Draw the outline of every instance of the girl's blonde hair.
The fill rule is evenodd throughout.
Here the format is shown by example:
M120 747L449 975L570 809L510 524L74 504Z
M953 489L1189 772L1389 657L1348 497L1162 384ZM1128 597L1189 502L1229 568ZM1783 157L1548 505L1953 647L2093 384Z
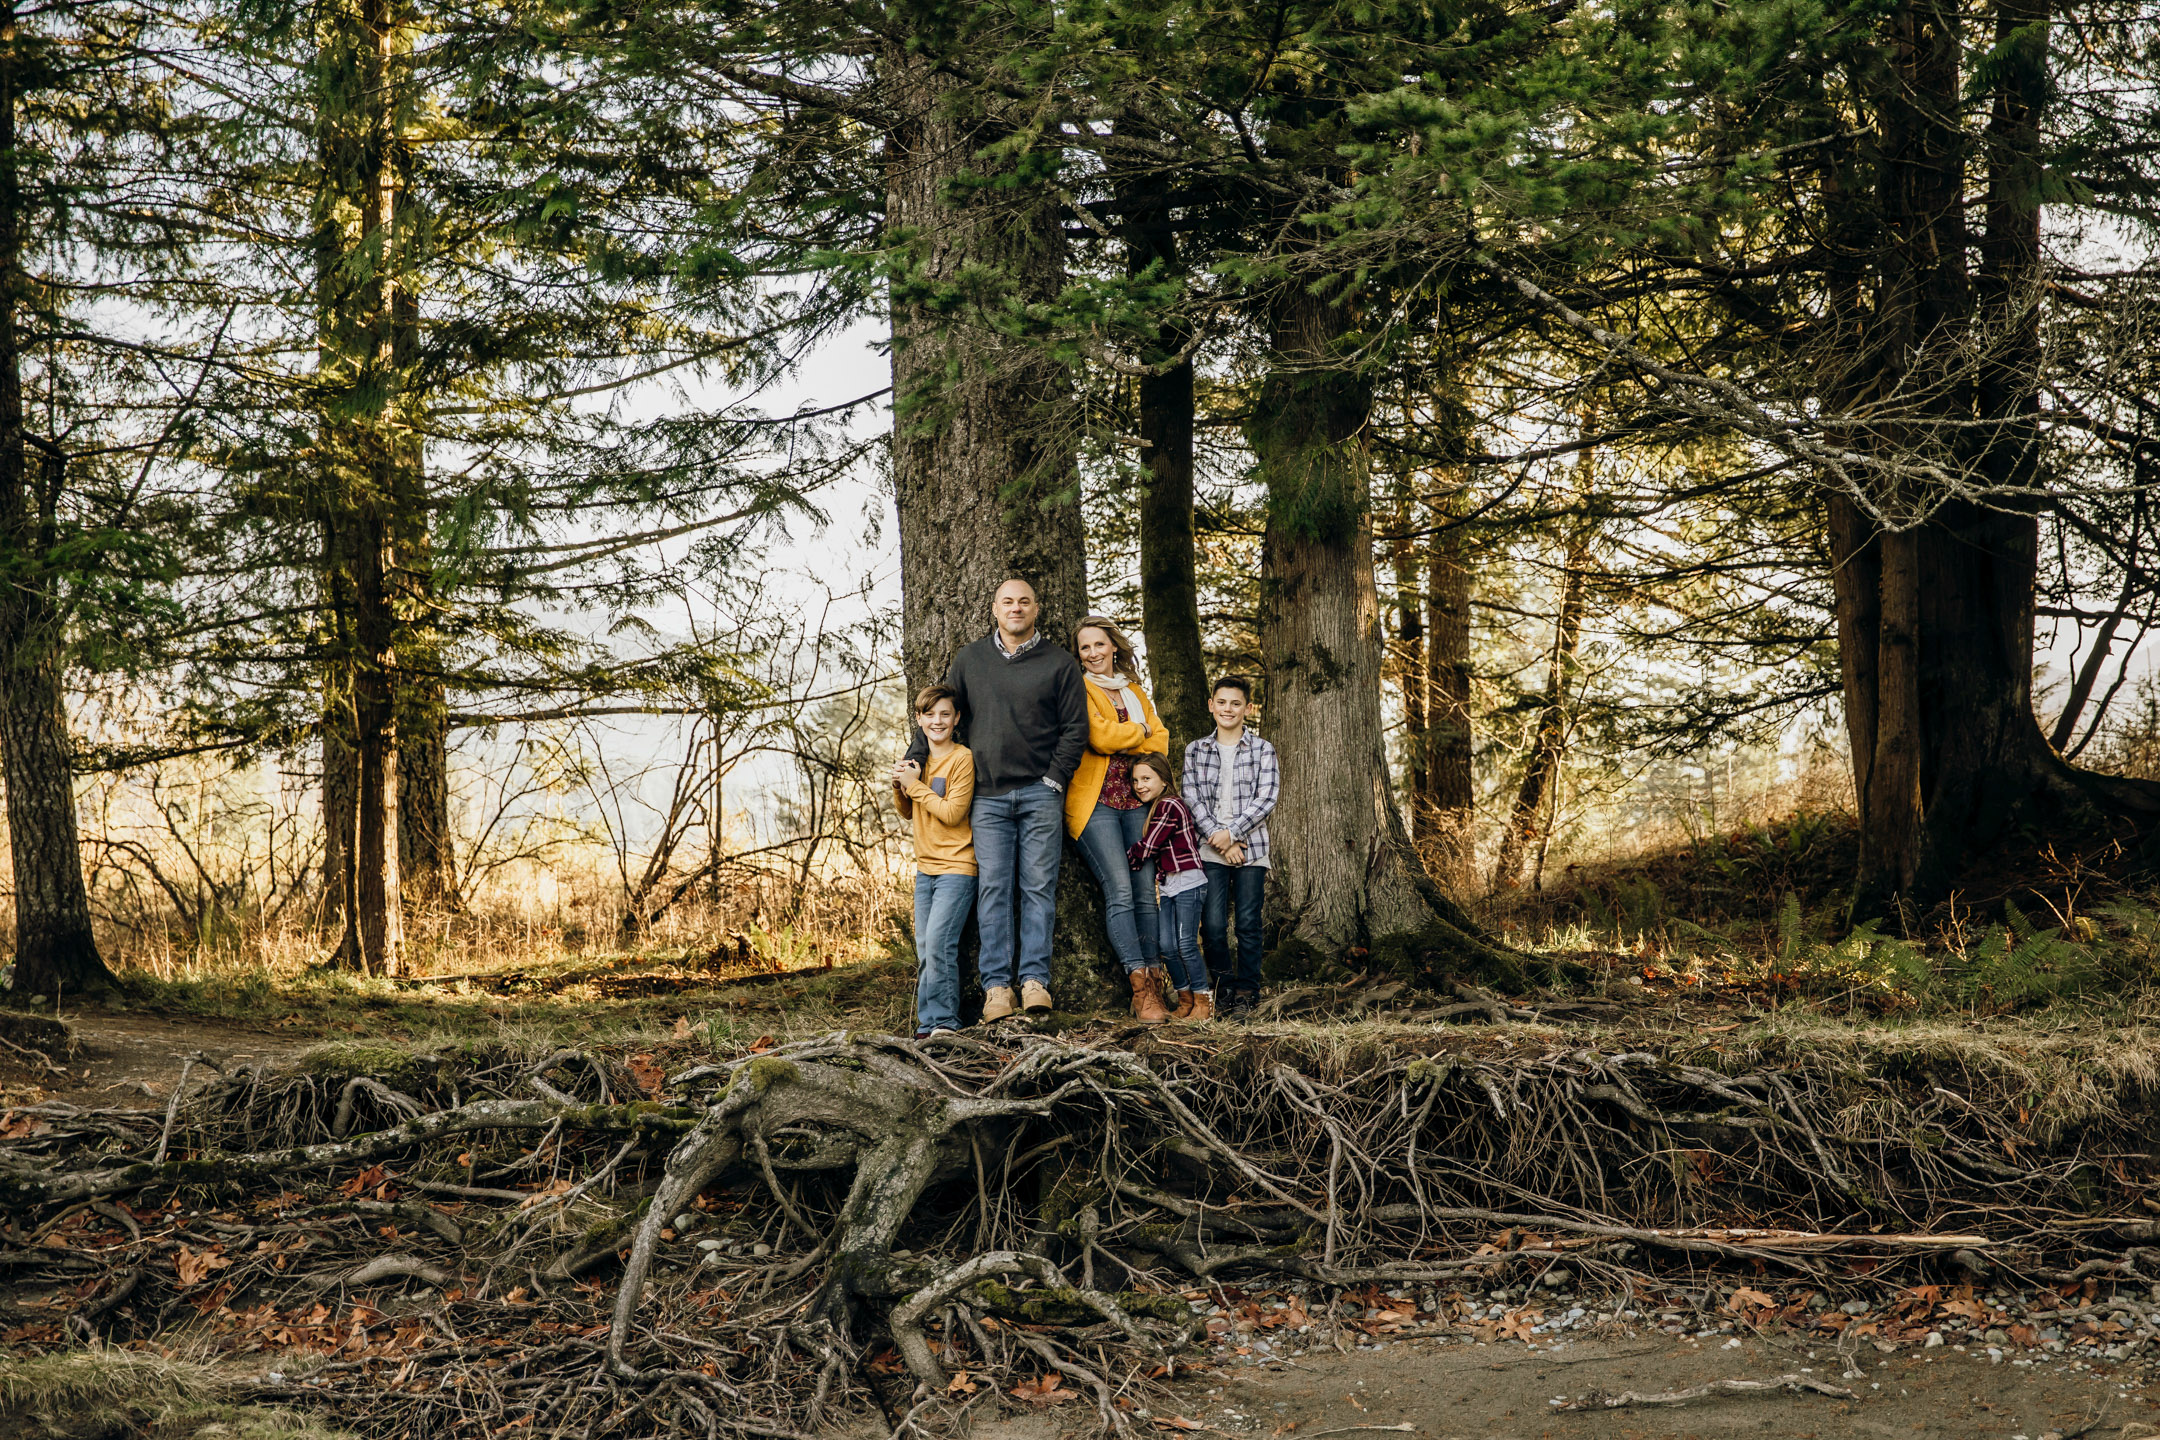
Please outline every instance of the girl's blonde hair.
M1136 651L1129 638L1112 620L1099 615L1089 615L1079 621L1073 632L1076 647L1081 630L1095 628L1102 630L1109 639L1113 650L1113 669L1135 683L1141 683Z

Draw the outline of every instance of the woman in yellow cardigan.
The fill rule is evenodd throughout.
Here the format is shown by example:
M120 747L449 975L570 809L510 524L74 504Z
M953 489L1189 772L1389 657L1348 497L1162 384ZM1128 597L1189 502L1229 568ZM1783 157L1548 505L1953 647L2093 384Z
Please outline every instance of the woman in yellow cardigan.
M1066 826L1087 857L1104 894L1106 922L1113 950L1129 975L1134 1017L1143 1023L1161 1023L1171 1017L1164 998L1165 976L1160 960L1154 866L1130 870L1125 853L1141 837L1147 810L1131 789L1132 756L1145 753L1168 755L1168 736L1153 704L1138 682L1137 658L1129 639L1107 618L1089 615L1075 630L1075 647L1085 678L1089 726L1088 745L1066 793Z

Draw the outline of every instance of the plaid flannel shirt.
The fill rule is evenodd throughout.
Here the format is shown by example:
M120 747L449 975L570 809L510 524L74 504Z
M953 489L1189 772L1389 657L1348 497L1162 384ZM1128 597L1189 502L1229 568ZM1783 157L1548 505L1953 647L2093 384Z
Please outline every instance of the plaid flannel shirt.
M1212 734L1193 741L1186 746L1181 791L1203 841L1221 830L1227 830L1245 845L1248 865L1268 861L1270 850L1266 821L1279 799L1280 771L1274 746L1247 730L1232 753L1232 790L1235 812L1219 816L1213 812L1220 786L1221 752Z
M1199 840L1192 819L1183 803L1175 796L1165 796L1155 802L1140 839L1126 850L1129 867L1136 871L1154 859L1159 878L1166 879L1177 874L1200 871Z

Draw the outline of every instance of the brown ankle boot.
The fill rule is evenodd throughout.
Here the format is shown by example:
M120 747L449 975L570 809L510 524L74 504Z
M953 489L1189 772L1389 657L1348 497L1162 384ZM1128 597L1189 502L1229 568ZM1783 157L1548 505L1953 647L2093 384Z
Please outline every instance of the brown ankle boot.
M1170 1014L1174 1020L1183 1021L1189 1018L1195 997L1192 991L1180 990L1175 992L1175 1003Z
M1162 973L1151 970L1129 972L1132 995L1132 1013L1138 1023L1151 1025L1164 1023L1172 1017L1162 998Z
M1201 1023L1211 1021L1214 1017L1214 1000L1211 992L1193 992L1191 996L1191 1007L1177 1018L1190 1023Z

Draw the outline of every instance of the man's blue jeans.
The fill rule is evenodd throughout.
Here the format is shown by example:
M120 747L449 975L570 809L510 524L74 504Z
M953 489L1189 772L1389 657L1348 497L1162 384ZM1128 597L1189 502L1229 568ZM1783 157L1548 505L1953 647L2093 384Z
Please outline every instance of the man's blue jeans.
M1087 821L1078 842L1099 883L1104 897L1105 921L1113 951L1127 972L1151 968L1160 963L1153 861L1136 872L1127 865L1126 850L1140 839L1146 823L1147 808L1118 809L1098 803Z
M1261 909L1268 869L1255 865L1231 866L1203 863L1208 882L1201 938L1209 970L1216 976L1218 990L1257 996L1261 983L1261 966L1264 950ZM1234 961L1230 953L1228 928L1234 901L1237 946Z
M977 876L961 874L926 874L917 872L914 907L914 936L919 968L916 1029L960 1028L959 1006L960 994L959 951L963 928L977 889Z
M1038 781L996 796L977 796L970 811L979 878L977 912L980 940L979 972L984 989L1014 988L1018 981L1049 982L1052 933L1064 829L1063 794Z

